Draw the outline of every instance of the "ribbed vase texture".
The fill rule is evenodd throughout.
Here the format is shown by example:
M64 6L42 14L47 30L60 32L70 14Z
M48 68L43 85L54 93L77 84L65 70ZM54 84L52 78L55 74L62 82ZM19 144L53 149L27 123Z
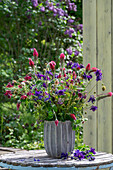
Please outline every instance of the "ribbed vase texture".
M59 121L58 126L55 125L55 121L45 121L44 126L44 143L45 149L48 155L55 158L59 158L61 157L61 153L65 153L70 152L74 150L75 140L75 131L72 130L71 123L72 122L68 121L63 122Z

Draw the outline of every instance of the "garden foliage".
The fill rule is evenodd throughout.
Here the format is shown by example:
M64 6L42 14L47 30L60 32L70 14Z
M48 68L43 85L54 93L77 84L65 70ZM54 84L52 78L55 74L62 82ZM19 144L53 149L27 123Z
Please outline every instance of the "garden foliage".
M29 69L28 64L28 59L32 54L32 49L35 48L39 51L39 61L40 61L38 69L41 70L43 69L43 64L47 61L53 60L58 63L58 56L62 51L67 57L67 61L70 60L82 63L82 33L81 14L80 10L81 6L81 1L69 0L50 0L46 1L34 0L0 0L0 18L1 24L0 35L0 61L1 63L0 68L1 72L0 77L1 82L0 85L0 97L2 102L1 109L1 113L0 117L1 119L0 125L1 131L1 138L3 142L10 141L7 145L13 144L12 140L17 141L24 141L27 137L23 137L22 140L18 139L19 136L22 136L22 134L30 134L30 132L34 132L32 136L35 136L35 132L34 127L37 120L34 112L34 118L31 123L29 120L32 116L30 111L26 109L23 114L20 115L16 110L16 105L13 104L13 106L8 103L3 103L8 101L6 97L5 99L3 93L4 92L3 85L9 82L26 75ZM13 117L13 113L16 117L14 121ZM30 116L27 117L26 118L25 114ZM30 125L27 127L26 123ZM18 121L18 117L19 115L19 124ZM76 11L78 7L79 11ZM13 107L14 111L11 111ZM35 124L32 127L31 124ZM19 130L18 134L16 130ZM32 128L30 130L28 127ZM14 139L12 139L14 135Z

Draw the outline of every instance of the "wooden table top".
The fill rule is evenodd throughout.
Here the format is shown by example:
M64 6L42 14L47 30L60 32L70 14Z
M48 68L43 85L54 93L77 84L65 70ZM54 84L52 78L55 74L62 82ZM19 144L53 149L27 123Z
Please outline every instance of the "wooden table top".
M60 159L55 159L50 157L46 154L45 150L32 150L28 151L24 150L16 150L18 151L8 153L6 154L0 155L0 162L1 162L14 165L17 166L24 166L41 167L71 167L69 168L73 167L81 169L86 168L88 169L89 166L90 169L99 169L104 168L113 167L113 155L109 153L110 154L103 152L97 152L95 156L95 160L94 161L84 160L86 159L79 161L81 160L74 160L68 159L64 160Z

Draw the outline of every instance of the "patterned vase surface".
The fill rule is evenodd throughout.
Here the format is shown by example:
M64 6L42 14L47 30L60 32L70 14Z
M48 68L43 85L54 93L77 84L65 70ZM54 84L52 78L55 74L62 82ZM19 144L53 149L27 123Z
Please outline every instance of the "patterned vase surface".
M71 121L67 121L63 122L59 121L58 126L55 125L55 121L45 121L44 124L44 143L45 149L48 155L54 158L59 158L61 157L61 153L65 153L73 151L75 143L75 131L73 131L71 125Z

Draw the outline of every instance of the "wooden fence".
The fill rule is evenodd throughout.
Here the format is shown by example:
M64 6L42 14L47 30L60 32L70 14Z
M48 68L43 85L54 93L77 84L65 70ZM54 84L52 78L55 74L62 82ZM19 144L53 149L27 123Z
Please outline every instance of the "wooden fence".
M108 92L113 91L113 84L112 86L113 78L113 25L113 0L83 0L83 28L84 26L83 34L84 40L83 38L84 43L83 52L84 64L87 65L87 63L91 63L92 68L93 67L97 67L102 70L103 76L103 84L104 82L106 86L106 90L105 93ZM112 132L113 126L113 120L112 116L113 112L113 97L111 98L107 98L98 102L97 104L98 108L97 112L88 111L87 116L89 120L84 126L84 143L96 148L96 150L101 151L112 152L113 154L113 146L112 148L113 142ZM93 91L96 91L98 95L102 92L101 88L102 86L100 82L99 84L94 87ZM93 81L91 85L89 88L91 88L95 85Z

